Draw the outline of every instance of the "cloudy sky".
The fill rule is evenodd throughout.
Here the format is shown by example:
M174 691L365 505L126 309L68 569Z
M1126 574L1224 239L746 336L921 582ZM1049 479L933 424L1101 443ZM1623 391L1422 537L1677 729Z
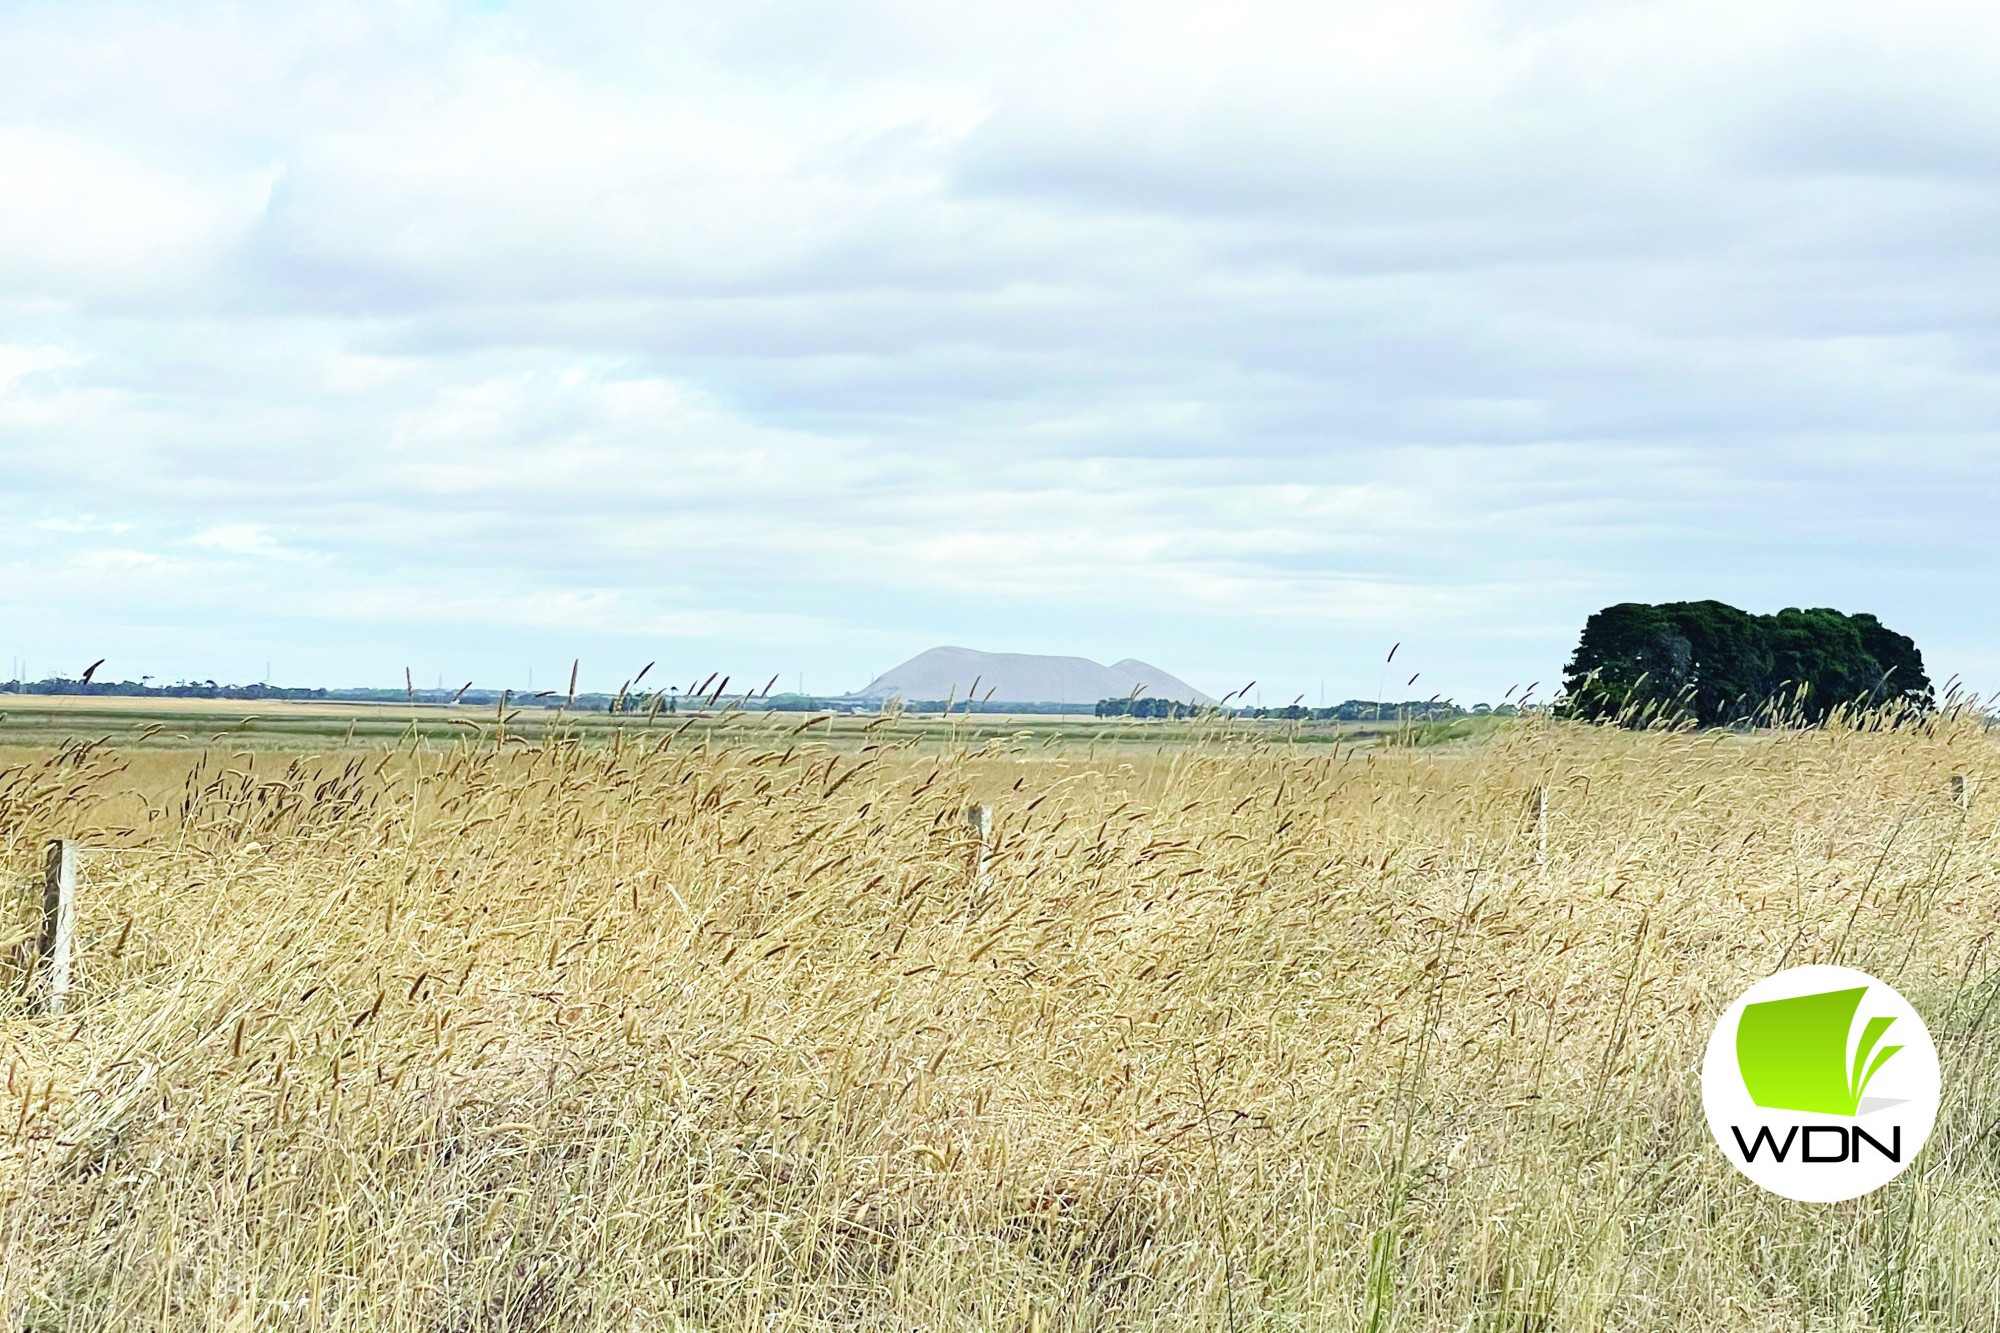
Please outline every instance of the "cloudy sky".
M931 644L1148 659L1218 694L1257 677L1265 699L1373 697L1400 640L1391 692L1479 699L1558 674L1584 615L1610 601L1716 597L1762 612L1797 604L1871 610L1917 639L1936 675L2000 686L2000 13L1989 4L1795 2L1193 3L888 2L128 4L0 2L0 650L38 676L110 656L107 674L315 683L549 683L580 655L587 685L614 685L640 663L843 690Z

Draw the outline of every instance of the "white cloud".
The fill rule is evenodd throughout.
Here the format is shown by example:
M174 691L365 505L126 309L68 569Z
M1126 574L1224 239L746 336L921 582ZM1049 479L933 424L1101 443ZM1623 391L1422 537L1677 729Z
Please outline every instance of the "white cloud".
M4 396L18 383L30 377L82 364L83 358L71 349L59 347L0 344L0 396Z
M90 598L80 612L14 587L8 622L37 641L117 618L144 645L291 644L312 678L399 673L417 644L452 674L513 671L537 652L675 650L859 684L899 655L942 641L1156 660L1208 687L1342 674L1369 690L1384 640L1409 639L1429 679L1470 695L1554 671L1581 616L1609 599L1690 595L1873 608L1967 675L2000 674L2000 636L1965 617L1956 588L1996 552L1999 272L2000 17L1970 4L1464 3L769 4L143 6L83 0L12 15L1 57L0 252L0 517ZM88 584L85 521L116 531L124 564ZM172 568L130 604L113 583Z
M105 523L86 515L74 518L52 517L35 520L30 527L41 532L77 535L101 533L116 535L131 531L134 525L127 523Z
M418 587L379 587L361 591L343 591L328 595L320 605L328 615L366 624L508 625L564 634L587 634L631 641L666 638L768 644L794 642L802 635L824 634L831 627L811 615L763 615L724 609L674 609L626 593L540 592L483 595Z
M214 525L197 532L188 539L193 546L222 554L249 557L265 560L299 558L299 553L289 550L260 525L248 523Z
M209 268L241 234L262 203L263 183L255 180L194 181L94 137L21 125L0 125L0 255L0 279L8 292L70 302L151 298L199 290Z

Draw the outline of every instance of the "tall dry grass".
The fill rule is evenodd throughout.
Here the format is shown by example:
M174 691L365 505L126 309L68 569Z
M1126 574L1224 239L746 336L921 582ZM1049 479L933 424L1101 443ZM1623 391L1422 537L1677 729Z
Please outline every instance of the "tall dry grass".
M1957 1329L2000 1327L2000 1097L1995 1096L1996 748L1974 725L1742 735L1638 734L1533 723L1459 751L1299 751L1221 735L1145 758L1066 749L837 753L781 733L731 744L466 745L303 760L72 749L0 772L0 866L25 885L48 835L85 835L79 1000L60 1020L0 1008L0 1307L9 1328L606 1329L700 1328ZM1737 1179L1705 1136L1695 1071L1719 1011L1747 982L1784 964L1837 958L1895 981L1929 1018L1946 1064L1946 1105L1930 1148L1895 1186L1848 1205L1792 1205ZM965 807L993 808L992 862L980 882ZM1535 787L1550 791L1546 861L1531 823Z

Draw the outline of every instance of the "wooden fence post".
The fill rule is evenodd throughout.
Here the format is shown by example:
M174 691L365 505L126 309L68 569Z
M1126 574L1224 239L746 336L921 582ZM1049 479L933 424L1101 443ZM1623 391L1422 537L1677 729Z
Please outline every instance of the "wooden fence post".
M983 895L989 885L991 850L990 836L991 812L986 805L973 805L967 809L967 821L977 841L974 865L974 887L979 894Z
M75 890L77 843L67 838L49 842L46 852L42 926L36 975L41 1010L49 1015L63 1014L72 978L72 960L75 925Z
M1535 789L1535 820L1537 841L1536 864L1538 869L1546 868L1548 852L1548 796L1546 784L1538 784Z

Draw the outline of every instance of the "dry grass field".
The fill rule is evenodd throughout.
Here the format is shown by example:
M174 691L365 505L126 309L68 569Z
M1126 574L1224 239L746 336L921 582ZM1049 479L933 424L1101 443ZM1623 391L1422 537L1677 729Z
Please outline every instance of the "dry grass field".
M1214 731L1150 751L986 737L958 745L761 731L460 739L311 755L130 745L16 751L0 768L0 865L12 894L0 941L0 1319L8 1329L642 1330L655 1329L1980 1329L2000 1327L2000 949L1994 741L1970 721L1891 731L1640 735L1532 721L1463 746L1359 751ZM1929 1148L1894 1186L1847 1205L1793 1205L1738 1179L1706 1137L1695 1073L1710 1026L1742 986L1782 965L1839 959L1895 982L1929 1019L1945 1064L1945 1104ZM80 993L59 1019L20 1001L44 838L82 837ZM982 876L965 809L992 808L992 856ZM1550 791L1544 857L1530 793Z

